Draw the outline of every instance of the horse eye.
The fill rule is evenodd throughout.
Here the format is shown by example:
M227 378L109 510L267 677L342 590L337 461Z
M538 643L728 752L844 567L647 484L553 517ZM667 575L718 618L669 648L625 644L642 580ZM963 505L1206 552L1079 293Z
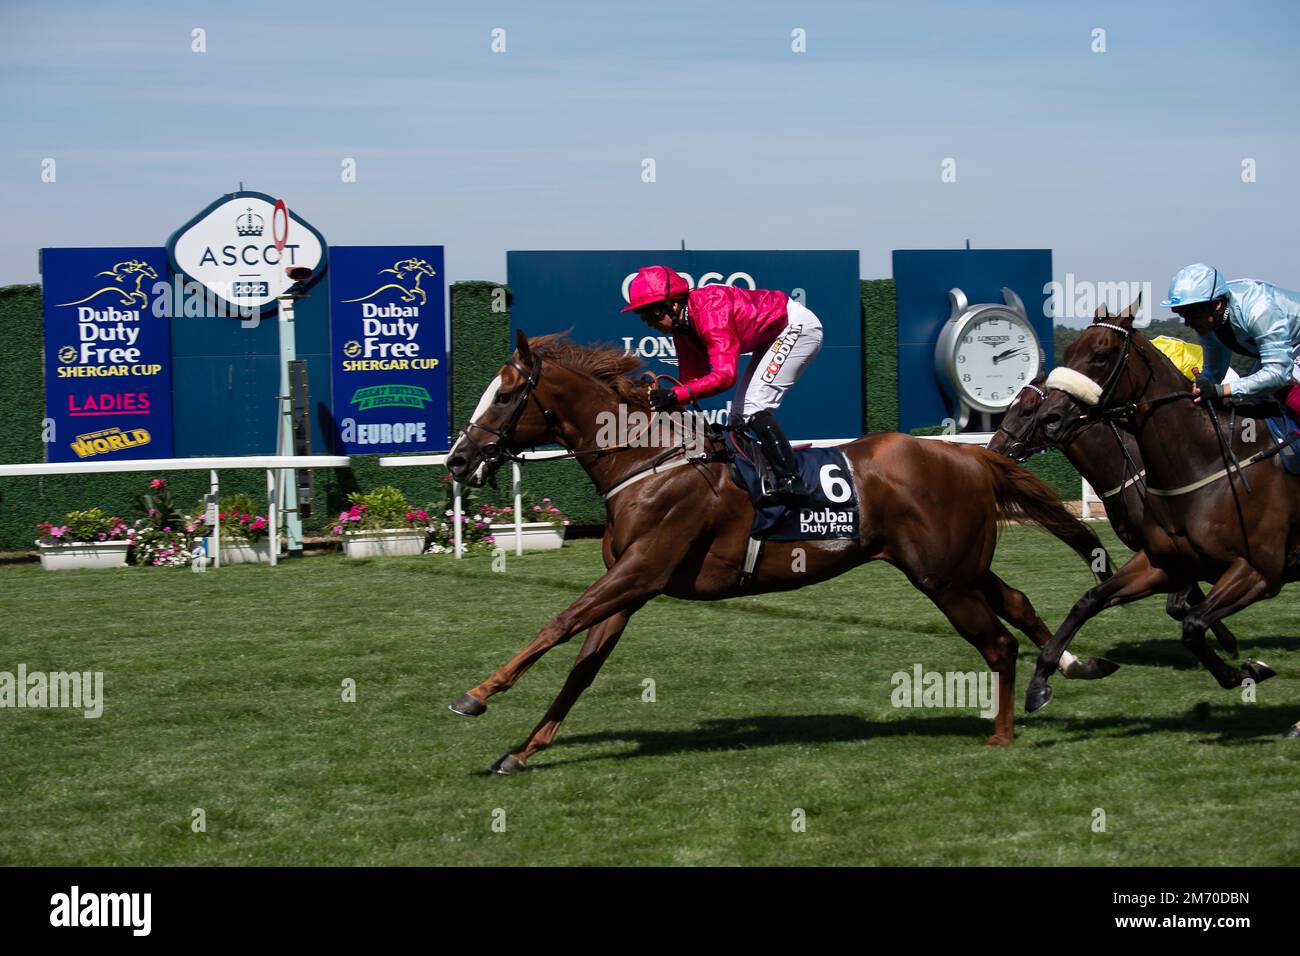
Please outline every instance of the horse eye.
M1092 363L1095 364L1102 364L1111 360L1116 352L1112 349L1107 349L1093 354Z
M498 391L498 392L495 398L495 403L500 405L508 403L511 397L504 391Z

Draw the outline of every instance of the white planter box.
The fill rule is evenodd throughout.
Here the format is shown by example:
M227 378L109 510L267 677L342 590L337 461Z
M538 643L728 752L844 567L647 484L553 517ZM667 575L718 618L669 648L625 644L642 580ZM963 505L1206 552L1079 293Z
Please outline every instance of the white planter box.
M419 555L423 553L427 533L423 530L391 529L385 530L349 532L343 535L344 554L350 558Z
M548 522L525 522L521 524L522 550L547 550L558 549L563 546L566 529L565 525L554 525ZM515 524L511 523L494 523L489 527L494 539L494 545L508 551L516 546Z
M37 543L43 570L95 569L125 567L130 543L126 541L108 541L49 545Z
M232 542L222 541L220 560L221 565L248 563L271 563L271 541L269 537L264 537L255 542L242 541Z

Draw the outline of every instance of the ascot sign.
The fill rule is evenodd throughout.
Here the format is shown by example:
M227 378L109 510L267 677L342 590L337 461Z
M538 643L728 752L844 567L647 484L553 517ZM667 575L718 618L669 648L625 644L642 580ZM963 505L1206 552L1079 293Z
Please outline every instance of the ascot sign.
M169 238L167 248L172 272L198 284L231 309L233 314L264 314L276 308L276 298L288 283L285 268L298 265L313 270L308 286L318 280L326 269L325 240L315 228L290 211L287 240L282 251L276 248L275 229L285 230L283 214L276 223L275 198L259 192L239 191L220 197Z

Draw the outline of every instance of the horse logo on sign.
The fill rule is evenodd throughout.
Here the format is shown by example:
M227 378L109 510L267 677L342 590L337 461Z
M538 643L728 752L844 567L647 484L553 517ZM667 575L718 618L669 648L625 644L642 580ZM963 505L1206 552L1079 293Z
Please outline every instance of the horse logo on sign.
M106 293L119 296L119 305L127 306L138 302L138 308L148 308L148 295L140 288L143 280L159 278L156 271L146 263L140 260L129 260L114 265L111 269L99 272L95 276L109 276L117 285L104 286L82 299L67 303L61 303L59 307L80 305ZM134 285L128 289L126 284L134 275Z
M381 270L378 274L393 274L400 281L384 283L366 296L342 301L349 303L366 301L387 290L394 290L400 294L401 302L413 302L418 296L420 305L426 305L427 297L425 290L421 288L421 282L424 276L434 277L437 273L423 258L408 258L397 262L390 268ZM409 286L402 284L407 281L408 276L413 276Z

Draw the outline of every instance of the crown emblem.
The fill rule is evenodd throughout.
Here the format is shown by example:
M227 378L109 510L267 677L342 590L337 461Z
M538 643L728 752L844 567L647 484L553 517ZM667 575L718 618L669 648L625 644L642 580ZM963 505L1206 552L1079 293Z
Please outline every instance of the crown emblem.
M252 212L251 208L247 208L245 213L237 217L236 224L238 235L242 237L259 237L263 234L264 226L264 218Z

